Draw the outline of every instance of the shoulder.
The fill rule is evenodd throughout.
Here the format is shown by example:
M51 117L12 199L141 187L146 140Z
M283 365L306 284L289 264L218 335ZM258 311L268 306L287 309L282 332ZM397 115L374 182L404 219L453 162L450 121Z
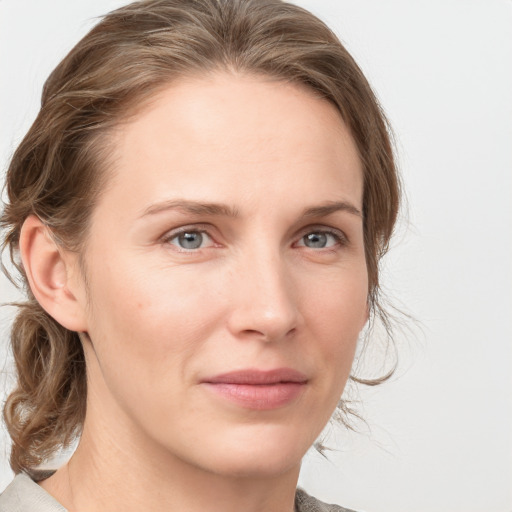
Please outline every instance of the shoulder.
M27 475L23 474L18 474L11 483L0 496L0 512L67 512L66 509ZM296 492L295 503L295 512L355 512L334 504L327 504L309 495L303 490L299 488Z
M295 512L354 512L353 510L347 509L335 504L328 504L321 501L309 495L302 489L298 488L296 492L295 503Z
M18 474L7 488L3 492L0 496L0 512L66 512L66 509L61 505L49 494L36 483L27 474Z

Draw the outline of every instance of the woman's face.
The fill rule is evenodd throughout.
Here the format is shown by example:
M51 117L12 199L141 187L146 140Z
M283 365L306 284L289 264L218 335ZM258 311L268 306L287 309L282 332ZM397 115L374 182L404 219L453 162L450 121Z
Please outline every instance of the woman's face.
M301 87L254 77L219 74L178 82L159 94L136 118L123 126L114 134L113 176L94 210L86 253L82 300L84 319L92 344L85 343L89 383L87 426L100 421L105 432L115 432L115 441L155 457L175 459L218 474L275 474L298 466L302 457L326 424L340 397L350 371L358 335L367 318L367 281L362 228L362 169L353 140L335 108Z

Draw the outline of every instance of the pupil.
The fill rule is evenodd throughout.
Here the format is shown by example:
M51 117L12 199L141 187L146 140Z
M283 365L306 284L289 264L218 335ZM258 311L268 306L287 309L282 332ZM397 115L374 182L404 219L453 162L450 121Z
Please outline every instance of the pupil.
M327 242L327 238L326 234L320 233L312 233L305 236L305 244L307 247L316 248L323 248L326 246Z
M188 249L196 249L201 246L203 237L201 233L195 232L190 233L184 233L179 236L179 242L182 247Z

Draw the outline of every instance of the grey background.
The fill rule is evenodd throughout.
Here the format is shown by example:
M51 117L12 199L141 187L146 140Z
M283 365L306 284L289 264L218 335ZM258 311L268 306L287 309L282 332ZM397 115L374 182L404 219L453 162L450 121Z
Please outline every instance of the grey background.
M336 30L372 82L394 126L409 204L408 219L402 220L395 245L384 266L384 282L394 300L421 322L399 336L400 368L392 382L376 389L360 390L359 397L368 425L361 425L359 435L334 429L328 444L336 449L328 453L329 461L312 453L306 457L300 483L319 498L360 510L379 512L511 512L512 506L512 148L512 2L506 0L303 0L295 2L315 12ZM127 2L111 0L0 0L0 172L4 171L10 155L36 115L43 80L63 56L93 24L95 17ZM6 337L13 309L0 308L0 386L5 394L12 382ZM0 433L0 490L13 477L7 465L8 441L3 429ZM0 303L18 298L18 294L2 276L0 280Z

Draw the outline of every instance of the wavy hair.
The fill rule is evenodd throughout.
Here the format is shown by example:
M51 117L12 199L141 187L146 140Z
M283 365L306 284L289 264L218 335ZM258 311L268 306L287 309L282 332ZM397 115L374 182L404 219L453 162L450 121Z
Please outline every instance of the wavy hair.
M389 326L388 318L379 301L379 261L387 251L399 208L400 188L387 121L372 90L360 69L336 36L322 21L300 7L278 0L142 0L118 9L105 16L63 59L46 81L37 118L13 155L6 177L7 200L0 221L5 234L1 250L8 251L29 299L20 305L10 333L17 375L17 385L5 403L4 416L12 441L11 464L14 471L30 470L79 435L84 420L87 388L84 355L78 334L62 327L40 307L30 290L18 255L21 226L29 215L37 215L66 249L80 252L86 242L91 212L108 179L109 133L161 89L182 77L220 70L263 75L277 80L303 85L335 106L352 133L364 170L364 194L363 201L365 253L369 279L368 298L371 314ZM358 380L367 384L375 384L383 379ZM349 409L340 401L341 411Z

